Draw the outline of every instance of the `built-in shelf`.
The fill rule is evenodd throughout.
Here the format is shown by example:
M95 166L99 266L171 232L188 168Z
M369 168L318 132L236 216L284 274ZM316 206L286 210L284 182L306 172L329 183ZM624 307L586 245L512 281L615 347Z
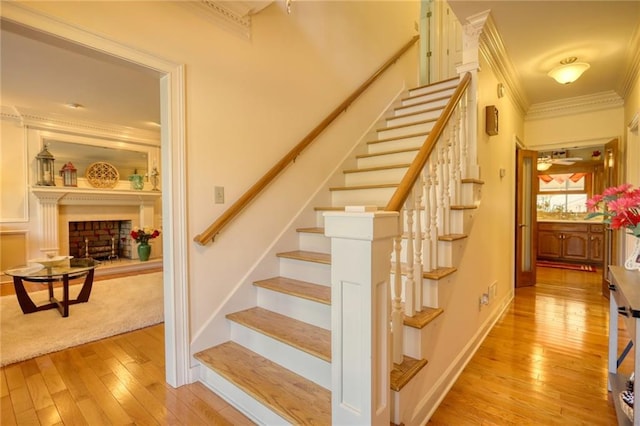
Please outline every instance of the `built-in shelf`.
M47 200L50 202L54 201L58 204L63 205L79 205L83 204L102 205L111 205L115 204L128 205L137 205L143 202L148 202L157 200L162 195L160 191L129 190L115 189L96 189L69 187L45 186L33 186L31 192L40 200Z

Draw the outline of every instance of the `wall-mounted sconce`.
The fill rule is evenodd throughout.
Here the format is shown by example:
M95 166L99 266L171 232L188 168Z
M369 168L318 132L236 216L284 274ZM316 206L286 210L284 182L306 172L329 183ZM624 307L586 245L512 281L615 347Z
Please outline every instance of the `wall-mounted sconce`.
M505 89L503 83L498 83L497 88L497 94L498 98L500 98L504 97L505 93Z
M497 135L498 133L499 120L498 117L498 110L494 105L490 105L485 107L486 122L485 125L485 132L489 135Z

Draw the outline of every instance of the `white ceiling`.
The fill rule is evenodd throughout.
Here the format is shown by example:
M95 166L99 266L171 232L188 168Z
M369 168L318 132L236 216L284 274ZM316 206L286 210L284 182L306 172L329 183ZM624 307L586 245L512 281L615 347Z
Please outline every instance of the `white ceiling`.
M467 17L488 10L503 41L505 50L515 70L527 106L581 96L610 91L615 91L620 95L626 79L630 77L631 67L629 61L634 60L636 73L640 62L639 46L631 44L632 38L637 34L640 23L640 0L616 1L607 0L555 1L473 1L449 0L451 8L463 25ZM546 74L563 59L572 56L592 65L578 81L568 85L562 85L549 78Z
M640 0L621 1L466 1L450 0L451 8L464 24L464 17L489 9L513 67L527 107L536 104L609 91L620 93L632 70L638 71L639 53L631 41L640 24ZM6 22L2 20L0 73L2 77L1 93L2 105L14 107L19 111L33 111L70 116L76 119L102 122L137 128L158 130L151 123L159 123L159 75L152 71L62 40ZM576 83L561 86L545 74L567 56L577 56L579 60L589 62L592 66ZM68 103L80 103L84 108L73 110L64 106ZM628 63L632 58L635 62L635 69Z

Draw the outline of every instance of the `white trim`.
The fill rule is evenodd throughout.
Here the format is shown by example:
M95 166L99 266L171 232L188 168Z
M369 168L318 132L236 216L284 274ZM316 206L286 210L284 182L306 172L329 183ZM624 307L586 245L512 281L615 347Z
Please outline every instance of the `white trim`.
M187 383L189 358L187 292L186 186L185 165L185 120L184 93L185 87L183 66L119 43L32 9L28 5L11 2L3 2L0 14L5 19L40 30L139 65L166 74L161 80L161 108L163 117L161 135L163 171L166 178L163 181L163 212L165 217L163 230L166 236L163 240L164 266L165 334L166 379L169 384L176 387Z
M30 221L29 212L29 199L30 201L29 192L29 173L30 171L28 155L27 129L23 127L22 132L23 144L22 157L23 155L22 163L24 166L22 173L23 186L24 190L23 197L23 209L21 217L0 217L0 224L7 223L26 223ZM0 118L3 120L7 120L14 121L14 119L3 114ZM4 113L4 108L2 108Z
M524 121L553 118L565 115L572 115L581 113L597 111L605 109L620 108L624 107L624 100L615 91L607 91L594 94L581 96L536 104L531 107L527 113Z
M640 113L640 111L638 111L629 123L628 126L629 131L633 132L637 132L639 127Z

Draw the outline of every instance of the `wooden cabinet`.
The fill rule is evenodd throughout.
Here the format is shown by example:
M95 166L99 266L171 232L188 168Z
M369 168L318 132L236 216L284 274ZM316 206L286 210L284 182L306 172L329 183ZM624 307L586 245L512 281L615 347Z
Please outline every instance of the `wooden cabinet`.
M600 224L553 222L538 222L538 242L537 257L541 259L577 261L596 263L602 262L604 249L604 225Z
M620 266L609 266L609 273L611 278L610 291L609 336L608 361L609 381L609 388L615 407L619 425L632 425L640 426L640 406L634 403L634 418L630 421L624 409L623 403L620 399L620 394L627 389L626 383L630 377L617 372L618 366L627 355L625 350L618 356L618 343L619 317L623 318L626 330L631 339L627 348L632 344L637 347L640 330L640 273L636 271L629 271ZM634 377L640 377L640 351L636 350L632 351L634 360ZM634 386L634 392L640 385L640 381L636 378Z

